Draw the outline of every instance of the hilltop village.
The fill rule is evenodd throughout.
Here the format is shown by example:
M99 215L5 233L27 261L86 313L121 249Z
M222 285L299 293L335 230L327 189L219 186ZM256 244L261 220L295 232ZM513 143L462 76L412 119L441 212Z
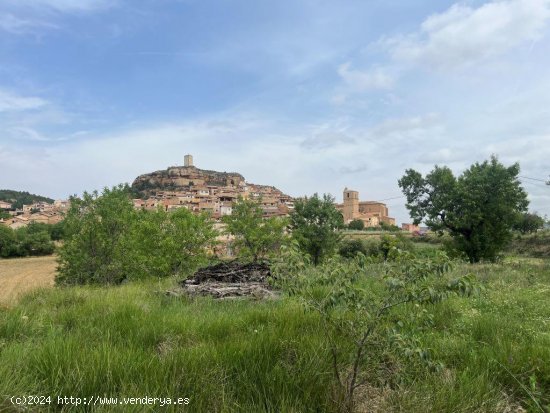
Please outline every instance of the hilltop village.
M214 219L231 214L233 205L239 197L246 199L255 199L260 202L264 217L285 216L293 209L293 198L285 194L273 186L259 185L246 182L243 176L237 173L219 172L199 169L193 165L193 155L186 155L184 159L184 166L174 166L165 170L142 175L136 178L132 185L133 192L141 194L142 198L137 198L133 200L135 208L154 209L161 207L168 211L180 208L186 208L193 212L209 212Z
M234 203L240 198L257 200L262 208L264 217L287 216L293 210L295 199L272 186L248 183L241 174L233 172L222 172L200 169L193 164L193 155L185 155L183 166L173 166L163 170L140 175L133 181L131 188L134 195L133 202L134 208L153 210L159 208L169 211L185 208L195 213L208 212L216 221L225 215L231 215ZM26 205L19 209L13 209L9 202L0 201L0 210L8 211L11 216L0 220L0 224L6 225L14 229L25 226L32 222L54 224L61 221L70 204L69 200L57 200L52 203L42 202ZM335 205L342 213L345 225L354 220L361 220L366 227L378 227L384 224L395 225L395 219L389 216L388 207L384 203L376 201L359 201L359 192L346 188L343 192L343 202ZM419 228L410 224L403 224L402 229L413 232Z

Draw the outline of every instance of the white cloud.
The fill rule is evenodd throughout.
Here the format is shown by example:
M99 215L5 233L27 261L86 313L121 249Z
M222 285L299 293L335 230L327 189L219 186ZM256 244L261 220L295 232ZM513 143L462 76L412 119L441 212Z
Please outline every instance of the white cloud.
M300 144L302 148L307 149L312 149L317 150L322 149L326 149L341 145L350 145L356 143L355 139L343 133L337 132L320 132L322 133L317 133L304 140Z
M384 69L380 67L376 67L366 71L362 71L351 68L351 62L346 62L338 67L338 75L355 91L363 91L371 89L389 89L393 87L394 81L393 77Z
M540 38L550 17L550 0L505 0L503 1L493 1L477 8L473 8L464 4L456 4L446 11L429 17L423 22L419 32L404 36L387 39L383 42L390 50L392 57L396 59L417 62L445 67L463 66L473 64L488 58L502 54L526 42L535 41Z
M17 34L21 34L34 33L38 30L46 28L53 29L58 27L52 24L40 21L25 19L21 19L13 15L8 13L0 16L0 29L10 33Z
M428 131L441 128L442 126L438 115L434 113L431 113L426 115L388 119L380 123L371 130L370 134L374 138L387 140L412 139L416 137L425 137Z
M0 112L22 111L36 109L44 106L48 104L47 100L37 97L25 97L0 89Z

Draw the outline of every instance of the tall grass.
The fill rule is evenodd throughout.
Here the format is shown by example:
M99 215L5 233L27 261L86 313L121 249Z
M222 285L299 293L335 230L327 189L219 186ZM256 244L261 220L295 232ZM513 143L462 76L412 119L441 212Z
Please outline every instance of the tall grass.
M51 406L31 411L106 411L275 412L336 412L333 376L321 322L314 314L305 312L298 302L289 298L273 301L215 301L207 298L191 299L170 297L160 293L158 283L139 282L110 288L76 287L41 290L26 296L13 308L0 309L0 411L16 411L6 397L13 395L140 397L190 397L189 406L137 406L98 407ZM374 380L361 390L360 411L455 412L498 412L526 410L532 412L550 411L550 265L546 261L514 259L497 264L458 267L456 273L475 271L486 288L482 296L474 299L452 299L432 308L433 316L417 336L431 351L432 357L445 363L442 371L430 371L404 358L395 360L388 372L373 371ZM385 374L389 377L384 383L378 379ZM164 280L161 291L169 287Z

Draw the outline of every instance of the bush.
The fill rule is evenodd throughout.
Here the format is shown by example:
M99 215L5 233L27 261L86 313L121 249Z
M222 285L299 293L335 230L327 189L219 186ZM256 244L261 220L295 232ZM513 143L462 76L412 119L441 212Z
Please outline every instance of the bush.
M17 248L16 245L16 241L15 232L10 228L0 224L0 257L6 258L8 257L15 256Z
M362 240L352 239L350 240L343 240L339 248L339 253L342 257L347 258L354 258L360 253L367 256L367 249L365 244Z
M234 236L235 239L233 243L240 256L251 258L256 261L260 258L265 258L270 254L276 253L286 238L285 229L288 224L287 220L279 217L263 218L263 211L259 202L252 200L247 200L240 198L233 207L231 215L225 216L222 219L226 226L226 232Z
M359 219L354 219L356 220L352 220L348 225L348 228L351 230L360 230L358 231L364 230L365 226L364 221L363 221Z
M55 251L55 247L51 240L50 236L46 229L38 224L30 224L29 226L13 230L7 226L0 225L0 257L4 258L47 255L51 254Z
M355 397L357 388L372 378L373 372L382 372L387 368L388 356L403 358L433 370L441 369L441 363L431 359L430 353L416 337L418 331L428 328L435 329L433 324L427 326L423 321L431 307L453 296L469 296L478 292L478 286L471 274L454 278L447 275L453 264L444 253L440 253L432 260L418 260L414 255L399 250L393 246L391 252L395 259L385 267L383 277L364 277L369 270L361 256L349 263L331 258L315 268L294 248L285 249L284 255L272 268L278 283L288 294L300 297L306 308L319 314L329 345L331 362L338 391L336 395L340 405L340 411L353 413L357 407ZM390 237L382 242L392 243L398 239ZM366 281L371 288L367 288Z
M117 284L128 279L137 279L149 276L162 277L179 274L186 274L205 262L209 247L213 245L216 234L209 218L204 215L197 216L182 208L173 213L168 213L163 210L151 211L136 211L133 207L128 186L120 185L111 189L104 189L101 195L96 191L90 194L85 192L82 199L73 198L65 222L65 242L60 249L59 272L55 282L59 284Z

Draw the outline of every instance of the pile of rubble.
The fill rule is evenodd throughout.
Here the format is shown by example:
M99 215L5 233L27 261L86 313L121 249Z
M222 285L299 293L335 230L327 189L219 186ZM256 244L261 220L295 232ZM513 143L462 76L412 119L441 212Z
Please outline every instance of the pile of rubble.
M225 262L203 268L197 271L192 278L182 281L180 284L186 294L193 295L211 296L217 299L230 299L242 297L251 297L257 299L275 298L278 294L268 285L268 280L270 276L270 269L268 264L259 262L255 263L241 263L237 261Z

